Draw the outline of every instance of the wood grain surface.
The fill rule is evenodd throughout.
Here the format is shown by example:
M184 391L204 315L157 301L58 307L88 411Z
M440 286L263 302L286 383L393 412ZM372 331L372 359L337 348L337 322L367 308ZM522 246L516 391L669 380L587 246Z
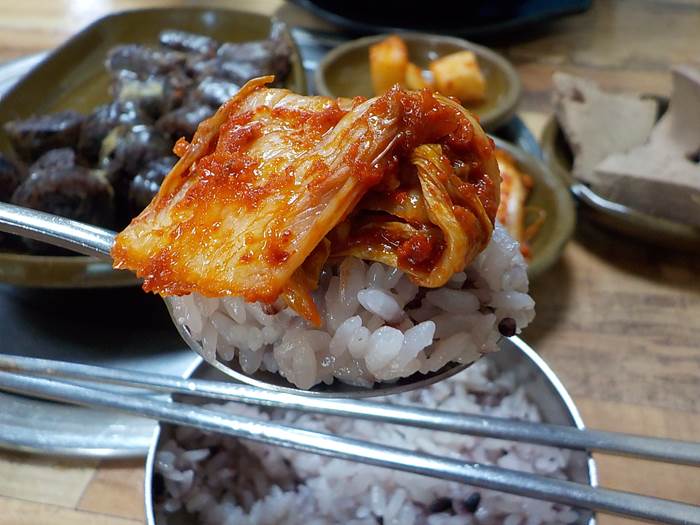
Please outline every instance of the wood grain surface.
M700 441L700 349L697 335L700 330L700 258L684 253L657 249L613 235L580 221L575 235L552 270L531 285L538 309L536 322L524 335L553 368L575 399L589 427ZM700 2L693 0L595 1L592 10L489 43L512 60L520 72L525 88L520 114L538 134L548 114L552 71L563 70L597 79L604 87L665 94L670 93L669 65L700 59ZM0 525L128 525L143 524L143 461L75 462L0 451ZM143 6L188 5L196 2L118 0L108 1L70 0L0 0L0 61L52 48L99 16L112 11ZM597 455L602 485L700 504L700 469ZM207 5L231 6L267 14L275 13L289 23L317 27L328 27L291 5L272 0L216 1ZM611 516L599 516L602 525L632 522Z

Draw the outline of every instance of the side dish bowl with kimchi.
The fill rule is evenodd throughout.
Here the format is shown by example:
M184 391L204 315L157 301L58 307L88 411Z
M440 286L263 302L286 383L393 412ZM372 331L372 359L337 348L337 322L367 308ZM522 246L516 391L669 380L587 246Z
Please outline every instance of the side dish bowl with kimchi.
M576 211L573 199L566 185L538 158L524 149L497 137L493 137L502 180L497 220L519 244L527 263L527 272L531 281L546 274L559 259L566 244L573 234L576 221Z

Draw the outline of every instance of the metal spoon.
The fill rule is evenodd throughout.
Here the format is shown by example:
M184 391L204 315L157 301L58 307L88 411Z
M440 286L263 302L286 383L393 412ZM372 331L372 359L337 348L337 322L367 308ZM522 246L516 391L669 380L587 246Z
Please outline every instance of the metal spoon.
M424 387L447 378L463 370L471 364L449 363L436 372L425 374L417 373L394 382L376 382L371 389L349 385L336 380L330 386L322 383L309 390L300 389L280 375L259 369L251 375L244 373L235 360L229 363L205 357L202 347L190 334L186 327L178 322L173 315L173 303L169 297L163 297L170 315L181 336L191 349L201 356L208 363L235 380L257 387L276 391L322 397L358 398L394 394ZM0 202L0 232L15 234L71 250L75 252L105 260L111 261L111 250L114 244L116 232L43 212Z

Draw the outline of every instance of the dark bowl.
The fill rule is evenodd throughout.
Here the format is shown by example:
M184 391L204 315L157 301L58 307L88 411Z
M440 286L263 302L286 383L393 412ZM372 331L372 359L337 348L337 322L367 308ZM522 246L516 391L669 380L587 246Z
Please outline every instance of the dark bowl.
M399 0L386 0L379 2L368 0L356 0L349 2L334 0L290 0L294 3L336 26L346 31L357 34L371 34L410 30L458 35L470 38L498 37L516 31L520 31L559 17L581 12L589 8L592 0L562 0L552 1L530 0L501 0L456 2L443 0L431 3L428 9L424 3Z

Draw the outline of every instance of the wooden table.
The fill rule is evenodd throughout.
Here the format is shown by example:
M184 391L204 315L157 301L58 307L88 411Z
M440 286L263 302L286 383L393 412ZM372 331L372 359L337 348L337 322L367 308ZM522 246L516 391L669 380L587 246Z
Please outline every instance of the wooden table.
M664 252L580 224L558 265L531 287L538 304L537 320L524 336L552 366L572 394L588 426L610 430L700 440L700 349L697 335L700 330L700 258L681 253ZM670 89L669 65L699 59L700 39L700 10L697 0L617 1L598 0L592 10L492 44L516 63L526 88L520 113L538 134L549 111L550 73L563 70L594 78L607 87L668 94ZM0 451L0 524L135 525L143 522L142 461L72 462ZM74 0L1 0L0 5L0 61L51 48L99 16L114 10L150 5L180 5L194 2L120 0L93 2ZM602 485L700 504L700 470L598 455ZM320 25L298 9L275 0L216 3L269 14L275 12L290 23ZM618 518L600 516L601 525L627 522Z

